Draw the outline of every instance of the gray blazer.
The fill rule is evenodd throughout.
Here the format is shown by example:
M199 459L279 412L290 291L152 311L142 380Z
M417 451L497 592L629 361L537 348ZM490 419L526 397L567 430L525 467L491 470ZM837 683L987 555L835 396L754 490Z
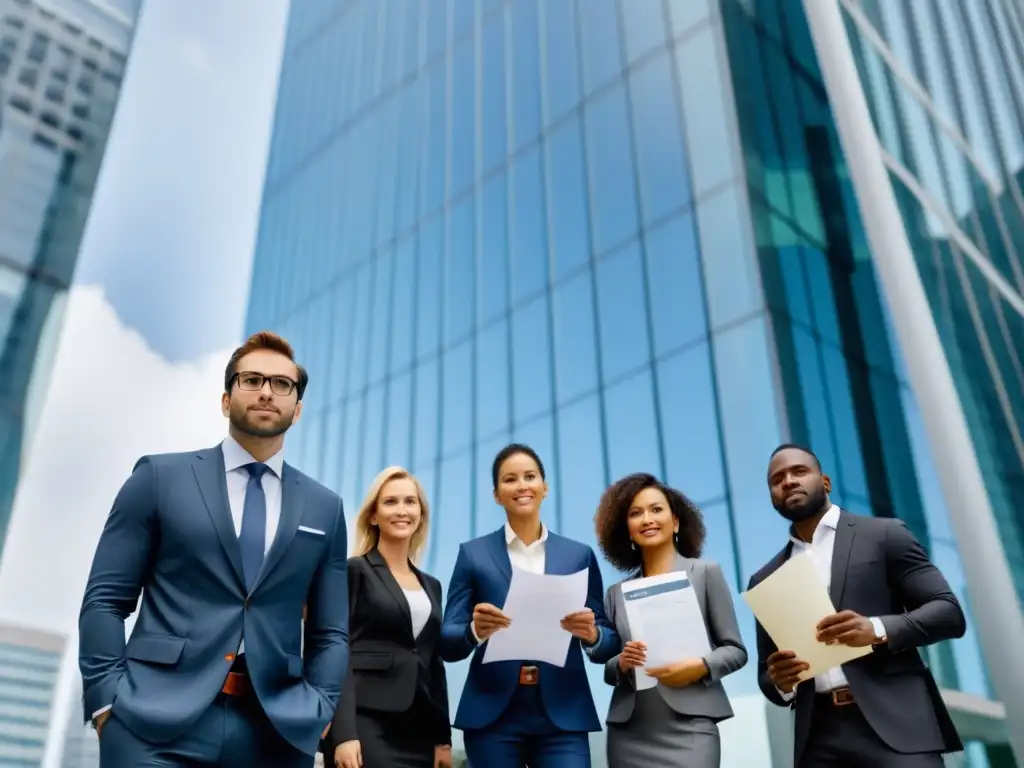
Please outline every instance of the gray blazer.
M673 688L661 685L656 688L670 708L681 715L707 717L717 722L733 717L733 711L721 682L723 677L740 669L747 663L748 654L743 644L728 586L720 566L712 561L685 558L678 554L673 571L686 571L695 591L713 649L705 659L711 675L702 682L681 688ZM614 687L607 719L608 723L627 723L633 714L636 691L633 675L621 673L617 654L605 664L605 682ZM624 644L632 639L622 594L622 581L608 588L605 599L605 613L616 628Z

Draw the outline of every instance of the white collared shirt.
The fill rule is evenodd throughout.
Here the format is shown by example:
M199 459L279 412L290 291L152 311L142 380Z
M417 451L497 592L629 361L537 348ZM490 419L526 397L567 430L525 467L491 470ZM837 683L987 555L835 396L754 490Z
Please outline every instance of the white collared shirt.
M507 521L504 526L505 538L510 561L513 567L536 574L543 574L545 570L545 561L546 543L548 536L548 529L541 523L541 536L530 545L526 545L518 536Z
M833 504L829 510L820 520L814 532L810 544L790 534L792 549L791 556L802 554L809 551L817 566L827 590L831 590L832 563L835 538L841 511L839 507ZM823 693L847 686L848 681L840 665L813 678L816 692ZM884 636L884 628L878 618L871 618L870 620L878 637ZM788 700L794 693L782 695Z

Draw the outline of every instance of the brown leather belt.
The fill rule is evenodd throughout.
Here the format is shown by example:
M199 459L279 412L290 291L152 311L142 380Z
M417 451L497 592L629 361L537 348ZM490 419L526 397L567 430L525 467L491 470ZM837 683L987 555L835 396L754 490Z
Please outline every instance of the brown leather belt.
M840 687L824 693L819 694L817 698L823 703L838 707L848 706L856 703L851 690L849 687Z
M242 698L250 696L253 692L252 684L249 678L246 674L235 672L229 672L222 688L221 692L230 696Z
M530 665L525 665L521 667L519 677L519 684L531 686L539 684L539 667Z

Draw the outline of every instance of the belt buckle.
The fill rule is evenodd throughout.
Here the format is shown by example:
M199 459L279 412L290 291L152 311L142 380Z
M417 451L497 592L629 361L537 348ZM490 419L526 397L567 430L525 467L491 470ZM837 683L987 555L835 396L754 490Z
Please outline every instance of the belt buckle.
M525 665L521 667L519 679L520 684L525 685L536 685L539 680L539 667L532 665Z
M844 688L833 689L830 693L833 705L837 707L847 706L855 703L852 693L849 687L842 687Z

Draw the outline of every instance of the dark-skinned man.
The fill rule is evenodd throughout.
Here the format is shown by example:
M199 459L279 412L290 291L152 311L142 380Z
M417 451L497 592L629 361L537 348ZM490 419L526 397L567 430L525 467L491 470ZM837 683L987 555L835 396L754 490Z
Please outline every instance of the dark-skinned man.
M959 751L963 748L934 680L916 649L944 640L963 636L966 629L964 612L948 584L906 525L899 520L851 515L830 502L831 482L811 450L785 443L771 454L767 477L773 507L790 523L788 544L750 580L749 589L764 580L792 556L811 551L837 612L818 623L818 641L873 649L870 654L799 683L799 675L809 667L790 650L777 648L763 628L757 624L758 671L760 687L770 702L795 709L795 767L804 768L942 768L942 753Z

